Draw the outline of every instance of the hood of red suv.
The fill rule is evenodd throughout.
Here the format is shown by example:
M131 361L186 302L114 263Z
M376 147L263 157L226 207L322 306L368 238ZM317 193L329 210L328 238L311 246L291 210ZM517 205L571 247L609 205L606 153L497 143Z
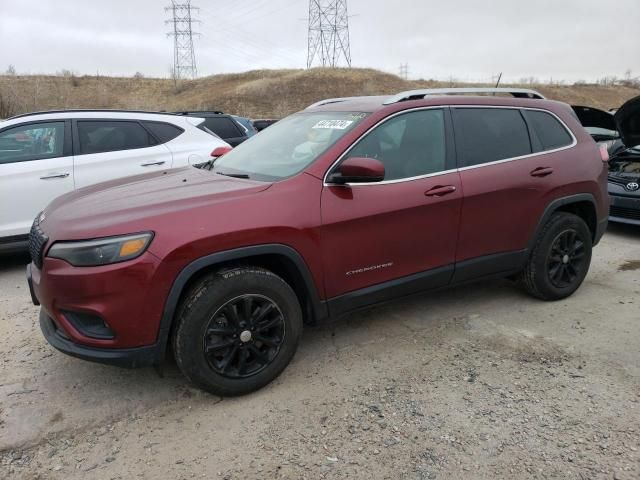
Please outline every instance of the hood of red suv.
M53 201L45 210L45 220L40 224L52 240L64 240L87 239L138 231L148 230L159 217L168 217L200 207L210 206L267 190L272 184L228 177L191 167L177 169L148 174L111 181L84 188L64 195Z

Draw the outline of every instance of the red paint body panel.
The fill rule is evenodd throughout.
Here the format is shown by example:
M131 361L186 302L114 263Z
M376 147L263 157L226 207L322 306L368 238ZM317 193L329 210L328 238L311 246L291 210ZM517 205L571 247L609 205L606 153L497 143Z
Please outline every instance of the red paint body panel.
M606 165L601 162L596 145L562 103L495 97L437 97L382 106L379 98L324 106L315 110L373 112L298 175L276 183L260 182L227 177L192 168L173 170L95 185L60 197L45 210L46 218L41 226L50 239L49 243L153 231L155 236L147 252L137 259L109 266L76 268L59 259L45 258L41 272L32 264L34 289L43 306L75 343L93 347L123 348L154 344L169 292L180 272L191 262L214 253L242 247L276 243L286 245L298 252L307 266L319 298L325 300L366 287L480 256L525 248L546 206L556 198L582 193L594 195L599 221L607 218ZM417 179L379 185L323 186L323 178L334 163L359 138L381 120L399 111L428 106L468 104L542 108L553 111L570 127L579 142L575 148L481 168L463 169ZM69 324L60 312L65 309L99 314L117 335L111 341L84 337ZM545 177L530 177L533 168L553 167L553 174ZM424 195L435 187L456 187L440 197ZM377 266L361 274L357 270Z
M418 272L454 263L462 197L459 174L455 172L449 174L397 183L346 187L325 186L322 195L322 254L324 261L326 281L326 294L328 298ZM456 186L456 192L442 197L426 197L425 192L435 186L444 184ZM379 267L364 274L356 271L368 267Z
M61 260L45 257L42 272L34 268L32 278L35 291L42 305L59 327L63 329L74 342L93 347L108 347L115 348L134 347L151 344L156 341L158 326L164 303L162 284L171 284L172 278L162 278L156 274L160 260L148 252L136 259L125 263L96 267L76 268ZM86 337L76 330L64 316L62 311L71 311L95 314L102 318L117 335L114 339L98 339Z

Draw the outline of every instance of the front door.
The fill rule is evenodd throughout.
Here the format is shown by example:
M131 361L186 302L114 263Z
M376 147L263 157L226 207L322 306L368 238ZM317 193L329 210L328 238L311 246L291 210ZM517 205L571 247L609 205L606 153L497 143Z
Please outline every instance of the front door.
M321 205L322 224L321 237L323 262L325 267L325 290L327 298L338 300L330 303L332 314L431 287L448 284L453 270L462 198L460 180L450 146L448 109L432 108L400 113L386 120L364 136L343 158L368 157L379 159L385 165L385 180L379 183L336 185L326 185L323 190Z
M73 158L71 153L70 122L49 120L24 124L0 130L0 242L16 240L27 234L36 215L41 211L55 198L74 189L73 166Z

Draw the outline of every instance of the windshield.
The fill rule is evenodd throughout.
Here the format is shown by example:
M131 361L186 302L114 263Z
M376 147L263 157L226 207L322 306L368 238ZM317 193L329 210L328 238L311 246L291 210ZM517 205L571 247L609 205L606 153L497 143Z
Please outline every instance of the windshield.
M297 174L313 162L330 147L362 121L367 115L366 113L352 112L313 112L295 114L282 120L246 141L227 154L215 161L213 168L217 174L241 176L264 181L280 180Z

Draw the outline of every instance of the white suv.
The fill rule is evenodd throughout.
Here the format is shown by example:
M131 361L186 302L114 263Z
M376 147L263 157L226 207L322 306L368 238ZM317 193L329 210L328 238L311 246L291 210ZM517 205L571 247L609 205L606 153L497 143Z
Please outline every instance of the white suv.
M212 151L218 147L228 147L226 143L201 126L205 119L157 113L105 110L68 110L27 114L14 117L0 123L0 251L24 248L33 219L48 203L61 194L96 183L157 170L200 164L211 160Z

